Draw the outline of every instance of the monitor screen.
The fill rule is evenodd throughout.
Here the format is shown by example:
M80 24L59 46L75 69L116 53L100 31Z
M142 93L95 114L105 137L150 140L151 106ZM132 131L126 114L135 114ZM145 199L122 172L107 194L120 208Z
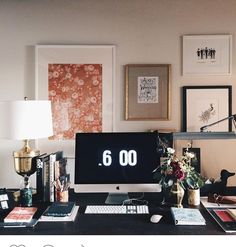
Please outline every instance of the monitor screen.
M75 192L146 192L160 191L160 186L157 185L153 179L153 170L159 165L160 159L157 151L158 135L157 133L147 132L114 132L110 133L105 132L101 133L76 133L75 158Z

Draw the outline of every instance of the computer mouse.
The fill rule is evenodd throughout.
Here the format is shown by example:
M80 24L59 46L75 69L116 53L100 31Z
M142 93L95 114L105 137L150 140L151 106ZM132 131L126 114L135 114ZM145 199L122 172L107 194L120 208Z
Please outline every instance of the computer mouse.
M162 215L154 214L156 215L152 215L150 219L151 222L154 223L158 223L162 217Z

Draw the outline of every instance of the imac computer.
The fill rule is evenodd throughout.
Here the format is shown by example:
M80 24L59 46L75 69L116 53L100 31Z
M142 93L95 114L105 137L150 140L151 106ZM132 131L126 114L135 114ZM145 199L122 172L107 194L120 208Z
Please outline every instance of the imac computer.
M160 164L160 158L157 151L158 135L157 133L147 132L104 132L100 133L77 133L75 143L75 186L74 188L75 192L90 192L94 193L105 192L110 193L106 201L107 204L120 204L123 200L127 199L128 192L161 192L161 187L153 180L153 170Z

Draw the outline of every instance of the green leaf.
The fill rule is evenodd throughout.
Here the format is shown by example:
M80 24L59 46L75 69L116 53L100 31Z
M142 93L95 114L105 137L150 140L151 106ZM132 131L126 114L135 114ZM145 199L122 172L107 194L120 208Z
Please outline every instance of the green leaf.
M162 174L158 172L156 172L156 174L155 172L153 176L154 180L160 181L162 177Z

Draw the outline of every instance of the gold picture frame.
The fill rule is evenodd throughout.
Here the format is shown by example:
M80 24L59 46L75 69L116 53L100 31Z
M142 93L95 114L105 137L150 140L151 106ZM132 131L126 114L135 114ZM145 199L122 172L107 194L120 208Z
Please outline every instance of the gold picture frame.
M126 97L125 110L125 120L170 120L170 76L171 64L126 64L125 67L125 93Z

